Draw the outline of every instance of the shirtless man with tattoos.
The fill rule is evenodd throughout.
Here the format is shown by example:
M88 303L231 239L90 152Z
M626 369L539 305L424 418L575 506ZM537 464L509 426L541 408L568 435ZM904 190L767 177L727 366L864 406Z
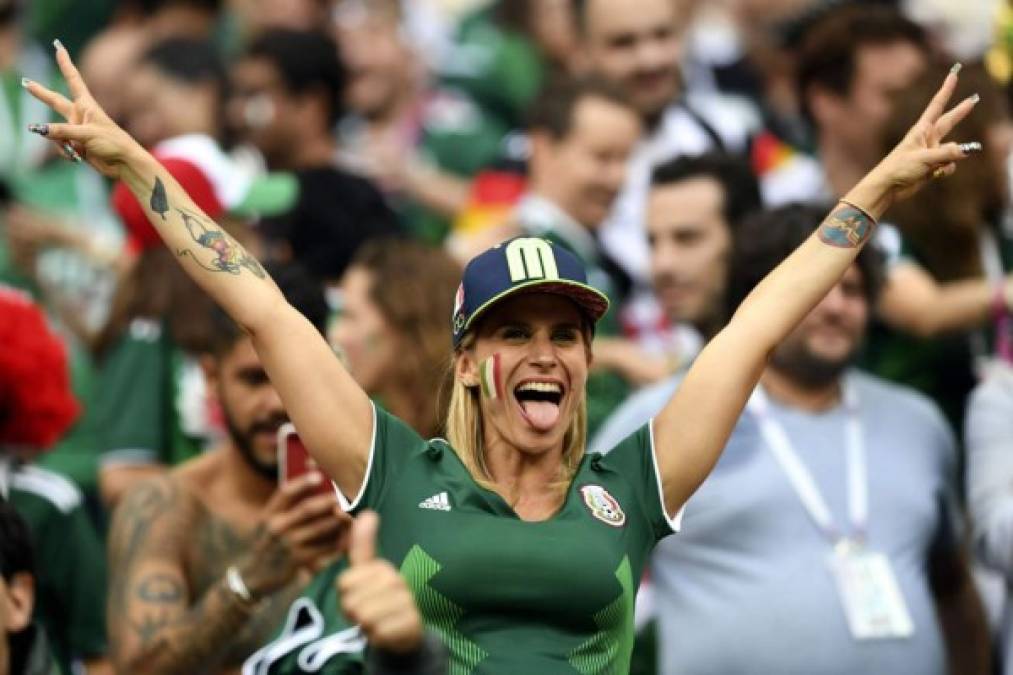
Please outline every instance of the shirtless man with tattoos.
M136 486L116 510L110 534L110 583L108 612L110 651L118 672L135 674L174 673L234 673L246 658L274 635L290 604L315 570L336 558L348 517L335 514L335 497L315 490L323 475L311 474L277 489L276 431L288 417L249 339L223 312L213 315L215 346L202 362L210 390L219 399L228 434L216 449L182 464L172 472ZM327 311L321 290L296 269L271 270L284 295L320 330Z

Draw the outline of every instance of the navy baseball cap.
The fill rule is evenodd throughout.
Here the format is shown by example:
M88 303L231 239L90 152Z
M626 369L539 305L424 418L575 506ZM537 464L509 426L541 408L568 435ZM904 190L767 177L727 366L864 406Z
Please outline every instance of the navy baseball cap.
M605 314L610 304L606 295L589 285L583 264L573 253L546 239L530 237L515 237L487 250L471 260L465 268L462 282L458 288L452 319L453 346L457 347L463 337L481 315L498 302L519 293L551 293L570 298L586 314L593 324Z

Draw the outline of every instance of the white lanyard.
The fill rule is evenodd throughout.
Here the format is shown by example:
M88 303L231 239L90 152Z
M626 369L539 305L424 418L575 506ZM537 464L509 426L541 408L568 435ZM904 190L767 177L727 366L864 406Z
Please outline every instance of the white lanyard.
M803 463L794 448L784 427L770 415L768 398L761 386L757 386L748 402L748 408L755 416L766 444L783 470L805 509L817 527L831 543L838 545L850 542L859 543L865 538L868 515L868 493L865 445L858 407L857 397L852 386L843 383L843 400L848 417L845 427L845 447L846 451L848 507L851 529L851 533L845 533L836 523L811 473Z

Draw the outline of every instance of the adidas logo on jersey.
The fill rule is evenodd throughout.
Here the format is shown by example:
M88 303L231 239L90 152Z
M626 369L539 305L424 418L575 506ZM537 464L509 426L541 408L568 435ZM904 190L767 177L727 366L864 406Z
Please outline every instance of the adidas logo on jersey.
M449 512L451 509L448 498L447 492L442 492L420 502L418 506L422 509L445 511Z

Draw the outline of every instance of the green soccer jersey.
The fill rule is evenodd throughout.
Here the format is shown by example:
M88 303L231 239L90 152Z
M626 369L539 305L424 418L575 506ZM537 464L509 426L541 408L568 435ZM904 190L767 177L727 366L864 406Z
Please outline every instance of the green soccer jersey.
M63 673L70 675L75 661L101 656L106 652L105 616L106 567L104 549L83 507L81 492L67 478L35 466L13 466L0 456L0 496L6 498L25 521L32 536L37 573L36 616L48 635L53 653Z
M441 637L452 654L451 675L474 673L627 674L634 637L634 596L645 563L656 542L678 528L665 514L647 425L606 455L585 455L558 514L543 522L524 522L498 494L478 486L452 448L439 438L426 442L404 423L376 407L374 436L366 484L349 508L354 512L366 508L379 512L383 522L379 543L382 554L397 565L410 586L427 627Z
M126 332L101 361L96 402L92 412L99 439L102 465L159 463L172 466L198 455L213 439L214 428L210 422L203 376L197 363L174 345L165 328L160 322L135 318Z
M360 675L363 671L363 650L366 642L359 628L349 623L338 604L335 580L348 564L343 558L317 575L291 606L284 624L276 638L249 657L243 666L243 675L301 675L311 673L319 675Z

